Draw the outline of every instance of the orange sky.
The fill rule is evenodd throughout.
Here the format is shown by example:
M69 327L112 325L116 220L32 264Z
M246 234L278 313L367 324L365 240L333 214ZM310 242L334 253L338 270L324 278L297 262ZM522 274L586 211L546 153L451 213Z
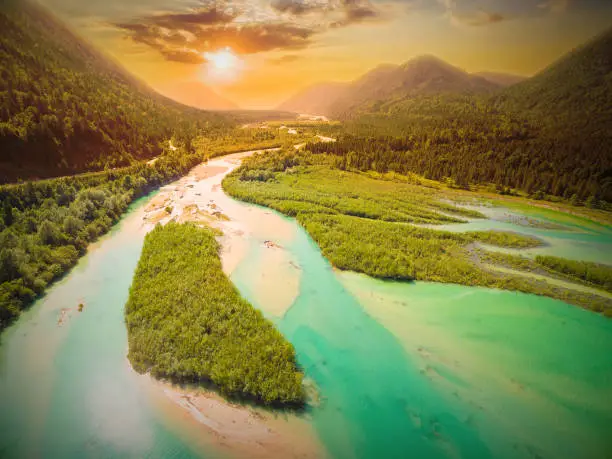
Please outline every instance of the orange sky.
M612 25L612 3L595 0L414 0L376 2L364 0L242 0L235 2L184 0L112 0L83 2L79 0L41 0L95 45L112 56L137 76L156 88L178 85L187 80L199 80L244 108L272 108L300 89L319 81L343 81L352 79L381 63L400 63L421 54L433 54L468 71L492 70L527 75L533 74L569 50ZM217 52L227 47L237 56L228 69L217 69L213 62Z

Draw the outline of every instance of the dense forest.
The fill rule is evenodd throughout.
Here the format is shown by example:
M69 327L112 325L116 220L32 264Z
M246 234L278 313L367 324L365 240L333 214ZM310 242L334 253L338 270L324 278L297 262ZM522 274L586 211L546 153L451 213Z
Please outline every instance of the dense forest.
M534 247L542 243L537 239L512 233L489 231L461 233L438 230L434 225L464 221L464 217L483 217L476 211L455 206L448 202L451 197L433 182L414 175L403 176L395 175L382 180L370 172L362 173L338 170L334 155L314 154L309 152L281 151L251 157L223 180L224 190L237 199L266 206L296 218L320 247L323 254L336 268L360 272L378 278L402 280L421 280L500 288L544 295L612 315L612 303L609 298L560 287L520 275L503 274L486 268L478 252L482 244L516 248Z
M236 128L232 130L206 131L198 138L182 140L174 137L165 142L166 146L156 160L149 163L138 162L130 166L103 171L85 173L72 176L0 186L0 330L19 314L21 310L41 294L47 286L74 265L89 243L108 231L124 212L133 200L183 175L203 160L229 152L282 146L304 141L313 135L308 129L304 129L295 136L278 129L248 129Z
M235 122L228 117L186 107L161 96L133 78L121 68L86 44L40 7L25 1L10 0L0 4L0 135L0 183L25 178L51 177L89 170L98 170L128 165L140 159L148 159L160 154L166 141L172 136L184 140L194 137L198 133L234 127Z
M383 172L392 171L401 173L414 172L434 180L445 181L466 189L472 184L494 184L498 191L520 190L533 197L556 196L595 207L606 205L600 201L612 201L612 156L607 139L587 136L568 135L511 112L499 109L484 100L466 96L441 95L407 99L378 106L376 112L364 114L353 120L347 121L344 132L335 143L310 144L307 148L314 153L330 153L339 157L338 167L343 168Z
M222 270L218 244L212 229L198 227L191 223L181 224L171 222L164 226L159 225L146 236L142 253L134 278L125 312L129 343L129 358L136 371L181 382L198 382L211 383L227 396L250 399L267 404L300 405L304 402L303 375L297 368L294 348L263 314L242 298L237 290Z

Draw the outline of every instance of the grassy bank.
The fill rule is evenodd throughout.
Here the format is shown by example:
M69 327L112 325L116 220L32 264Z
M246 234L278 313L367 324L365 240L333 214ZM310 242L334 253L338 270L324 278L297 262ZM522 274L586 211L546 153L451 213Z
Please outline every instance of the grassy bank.
M267 404L302 405L304 398L302 383L303 376L296 366L294 348L264 316L244 299L223 272L218 252L219 248L212 230L199 228L192 224L178 224L172 222L164 226L158 226L147 235L140 260L134 278L125 312L129 342L129 359L136 370L142 373L149 372L154 376L181 382L200 382L211 383L227 396L250 399Z
M272 208L287 215L295 217L317 243L325 256L336 268L364 273L377 278L405 280L422 280L507 289L549 296L601 312L612 307L608 298L594 301L592 297L566 289L535 282L523 276L504 274L486 269L474 255L474 249L479 243L511 248L525 248L538 246L541 242L534 238L513 233L490 231L460 233L437 230L432 225L463 221L465 217L477 218L483 216L475 211L455 206L448 202L448 189L444 192L429 181L415 177L404 177L376 179L369 173L350 172L333 168L334 159L326 155L314 155L307 153L280 152L273 154L253 156L223 181L224 190L236 198Z

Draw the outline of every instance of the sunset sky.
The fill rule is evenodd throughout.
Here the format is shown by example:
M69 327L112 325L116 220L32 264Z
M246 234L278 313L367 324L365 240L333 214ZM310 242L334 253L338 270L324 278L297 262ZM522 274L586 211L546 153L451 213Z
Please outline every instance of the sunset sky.
M244 108L271 108L301 89L316 82L349 80L382 63L401 63L421 54L432 54L468 71L490 70L529 75L535 73L569 50L612 25L612 2L605 0L401 0L394 1L338 0L241 0L232 2L196 0L39 0L91 42L156 89L177 86L186 81L199 80Z

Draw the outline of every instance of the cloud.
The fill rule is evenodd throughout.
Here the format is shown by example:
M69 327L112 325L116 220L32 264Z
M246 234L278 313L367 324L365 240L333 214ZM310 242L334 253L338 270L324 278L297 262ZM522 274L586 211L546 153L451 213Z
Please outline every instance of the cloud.
M499 13L482 11L475 12L477 13L466 15L460 15L452 12L451 21L454 23L459 25L476 26L483 26L498 23L506 20L508 18Z
M318 31L306 27L284 23L265 23L261 24L229 24L224 26L204 28L199 37L200 49L215 49L228 46L240 54L250 54L281 49L303 49L311 44L311 38Z
M169 14L148 16L135 22L114 24L116 27L124 31L134 42L144 44L156 50L168 60L196 64L204 62L203 53L225 47L231 47L236 53L249 54L282 49L302 49L310 45L312 37L318 30L288 23L233 23L235 16L213 10L181 14Z
M331 28L345 27L354 24L381 19L381 12L367 0L274 0L266 6L249 2L238 5L217 3L206 8L195 9L184 12L160 13L141 17L132 21L113 24L135 42L146 45L157 51L165 58L172 61L197 64L205 61L203 53L227 46L239 54L251 54L277 50L300 50L312 45L315 36ZM286 57L285 62L296 58Z
M210 25L225 23L229 23L235 18L235 14L233 14L217 9L217 7L211 7L213 8L195 10L185 13L170 13L155 15L149 18L149 22L160 26L169 27L173 27L177 25L189 26L191 25L195 26Z
M343 18L332 23L330 27L334 28L343 27L368 21L383 20L383 16L380 10L367 0L341 0L339 9L343 12Z
M186 63L197 64L204 62L203 58L197 50L187 46L189 42L188 38L179 31L172 31L162 28L145 24L133 23L127 23L123 24L115 24L116 27L123 30L134 42L144 44L156 50L165 58L170 61Z
M443 7L446 15L453 24L464 26L482 26L499 23L508 20L508 15L497 12L487 11L483 9L474 9L474 5L463 1L453 0L437 0L437 3Z
M304 0L273 0L271 4L272 8L282 13L290 13L297 16L317 11L325 11L329 4L326 2L323 3L319 2Z
M562 13L566 12L570 4L570 0L549 0L545 2L538 5L539 8L544 9L556 14Z

